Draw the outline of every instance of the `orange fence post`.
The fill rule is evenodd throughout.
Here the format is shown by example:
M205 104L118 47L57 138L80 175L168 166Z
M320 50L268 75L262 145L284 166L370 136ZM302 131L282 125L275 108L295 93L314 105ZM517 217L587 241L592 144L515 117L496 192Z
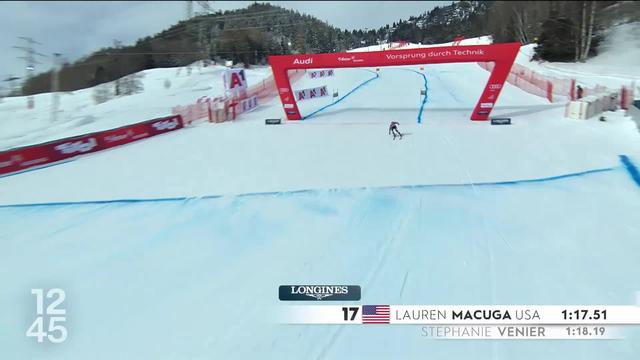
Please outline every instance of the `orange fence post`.
M575 83L576 83L575 79L571 79L570 92L570 97L571 101L575 101L576 100L575 87Z

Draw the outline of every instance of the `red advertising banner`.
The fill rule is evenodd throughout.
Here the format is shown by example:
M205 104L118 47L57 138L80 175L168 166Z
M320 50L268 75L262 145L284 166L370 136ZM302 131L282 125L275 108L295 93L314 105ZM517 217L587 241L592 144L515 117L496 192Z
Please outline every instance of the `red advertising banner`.
M36 147L38 148L26 149L28 148L11 150L0 153L0 174L6 174L22 170L27 168L44 165L56 161L58 161L51 156L49 149L42 147Z
M104 150L182 128L184 125L180 116L175 116L160 118L99 132L57 140L51 142L12 149L0 153L0 175L12 173L57 162L78 156Z

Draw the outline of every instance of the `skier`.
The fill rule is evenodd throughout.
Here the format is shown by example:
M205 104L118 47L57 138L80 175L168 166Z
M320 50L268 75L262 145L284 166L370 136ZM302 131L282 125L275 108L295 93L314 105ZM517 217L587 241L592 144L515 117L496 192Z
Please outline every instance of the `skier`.
M399 123L395 121L392 121L390 124L389 129L389 133L390 135L393 134L393 139L395 140L397 136L399 136L401 140L403 135L399 132L398 127Z
M577 87L577 99L581 99L583 96L583 89L579 84Z

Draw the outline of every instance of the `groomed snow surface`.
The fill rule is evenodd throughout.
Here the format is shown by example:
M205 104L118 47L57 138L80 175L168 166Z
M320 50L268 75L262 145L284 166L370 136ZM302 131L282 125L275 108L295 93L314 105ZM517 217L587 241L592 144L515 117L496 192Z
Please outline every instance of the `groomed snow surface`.
M564 106L550 103L506 84L492 115L512 117L511 126L493 126L486 122L471 122L468 118L489 75L476 64L447 64L416 67L337 69L332 79L300 79L295 89L325 85L340 95L299 103L306 120L275 126L264 126L264 118L285 117L277 98L232 123L201 125L43 169L0 178L0 359L287 359L298 357L313 359L637 359L640 354L640 332L629 328L624 341L439 341L423 338L420 326L312 326L279 324L273 316L281 305L276 292L281 284L359 284L363 288L362 304L632 304L640 285L640 226L640 187L620 159L620 154L640 165L640 138L634 123L621 113L606 113L607 121L564 119ZM24 334L36 315L30 288L64 288L69 338L63 345L39 344ZM140 101L130 100L140 116L185 102L159 92ZM129 109L112 105L119 115L87 105L86 115L94 108L102 122L117 122ZM401 140L391 140L386 131L390 120L400 121L400 130L409 134ZM426 101L419 91L427 87ZM190 102L203 95L195 92Z

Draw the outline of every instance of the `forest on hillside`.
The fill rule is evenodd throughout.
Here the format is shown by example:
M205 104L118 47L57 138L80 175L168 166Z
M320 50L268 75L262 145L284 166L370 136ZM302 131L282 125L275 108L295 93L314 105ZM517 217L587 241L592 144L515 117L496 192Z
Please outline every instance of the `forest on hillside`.
M401 40L425 44L448 42L457 36L472 37L492 34L495 42L519 41L524 44L535 42L539 43L537 55L540 59L555 61L582 61L596 54L601 30L616 20L630 13L626 8L636 10L637 2L617 1L457 1L448 6L436 7L405 20L400 19L377 29L370 29L349 31L340 29L311 16L266 3L254 3L246 8L202 14L180 22L157 34L139 39L134 45L104 48L74 62L63 64L59 71L59 91L71 91L112 81L142 70L161 67L185 66L199 60L221 62L227 60L246 66L266 63L269 55L300 53L314 53L344 51L351 48ZM21 94L33 94L51 91L51 70L28 79L21 90ZM632 11L625 21L637 21L640 14Z

